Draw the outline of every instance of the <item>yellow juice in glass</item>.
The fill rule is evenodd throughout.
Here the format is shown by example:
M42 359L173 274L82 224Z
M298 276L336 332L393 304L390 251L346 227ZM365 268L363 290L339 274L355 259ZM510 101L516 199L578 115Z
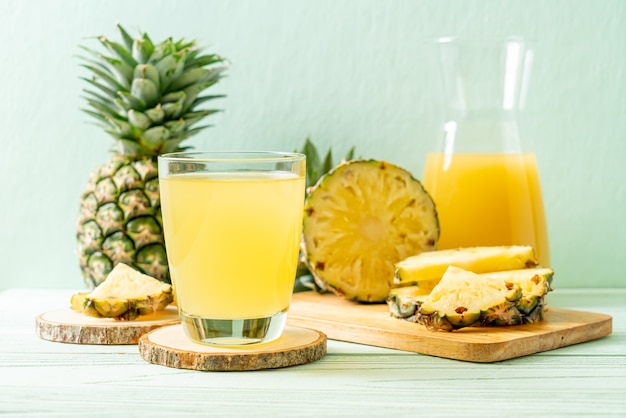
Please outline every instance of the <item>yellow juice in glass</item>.
M435 201L439 217L441 230L439 249L474 246L503 245L533 245L540 264L549 266L548 236L539 177L535 155L531 153L511 154L469 154L457 153L447 156L442 153L430 153L427 157L423 179L424 186Z
M178 304L186 315L218 319L257 318L270 316L288 309L294 284L301 234L305 176L286 172L242 172L238 173L215 173L174 175L160 179L162 211L170 270Z

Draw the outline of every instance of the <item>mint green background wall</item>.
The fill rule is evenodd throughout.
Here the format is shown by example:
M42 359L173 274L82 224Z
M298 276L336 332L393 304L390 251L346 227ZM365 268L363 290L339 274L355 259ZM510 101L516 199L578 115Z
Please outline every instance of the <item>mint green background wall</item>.
M421 177L425 153L441 132L441 103L429 39L442 35L520 34L538 40L532 83L521 131L537 152L543 184L557 287L625 287L623 260L626 253L626 195L624 187L626 151L626 0L559 1L275 0L158 1L0 0L1 89L0 102L1 137L0 289L15 287L82 288L74 247L74 232L78 198L90 171L107 159L111 141L78 110L82 106L77 45L92 35L116 36L115 23L119 21L133 31L140 28L159 40L167 36L195 38L232 60L232 70L215 91L229 95L220 103L225 112L212 120L216 126L195 139L196 149L256 148L292 151L309 136L325 148L331 144L341 154L353 143L362 156L383 159L403 166Z

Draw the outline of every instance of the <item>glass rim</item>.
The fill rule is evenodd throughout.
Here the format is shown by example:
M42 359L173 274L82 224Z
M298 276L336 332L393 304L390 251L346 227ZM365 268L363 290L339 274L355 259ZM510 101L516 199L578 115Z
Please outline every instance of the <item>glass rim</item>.
M283 161L298 161L306 159L306 155L298 152L282 152L270 151L252 150L250 151L185 151L162 154L158 156L159 160L177 161L212 162L228 163L229 162L246 162L255 161L260 162Z

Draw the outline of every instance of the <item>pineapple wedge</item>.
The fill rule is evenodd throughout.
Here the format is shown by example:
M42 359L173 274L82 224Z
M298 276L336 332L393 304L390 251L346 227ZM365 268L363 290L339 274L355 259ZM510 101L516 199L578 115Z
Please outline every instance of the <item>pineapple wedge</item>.
M303 251L307 265L316 282L322 289L329 290L347 299L362 302L385 302L393 283L395 263L411 255L435 249L439 234L439 225L434 203L419 181L404 169L384 161L368 160L352 160L338 165L326 174L309 190L305 205L303 225Z
M478 274L477 277L485 277L515 284L519 286L522 293L520 298L515 303L515 308L520 312L522 323L531 323L542 319L546 293L552 290L550 285L554 274L553 270L549 268L529 268L524 269ZM393 317L410 321L417 322L417 313L422 305L428 298L430 291L417 286L406 286L391 290L387 299L389 310ZM453 274L447 271L448 275Z
M119 263L109 274L105 280L90 293L77 293L71 296L71 308L87 315L100 318L113 318L117 320L132 320L141 315L145 315L164 310L173 300L172 286L137 271L125 264Z
M406 285L414 284L426 290L432 290L439 281L449 266L456 266L477 273L483 273L499 271L529 268L537 266L537 261L533 248L529 246L489 246L485 247L472 247L425 252L405 259L396 264L394 283Z
M471 326L502 325L515 325L523 323L522 316L516 307L517 302L522 298L522 290L519 284L490 277L486 275L481 276L454 266L449 266L441 280L433 289L429 295L420 305L416 317L418 323L433 331L448 331Z

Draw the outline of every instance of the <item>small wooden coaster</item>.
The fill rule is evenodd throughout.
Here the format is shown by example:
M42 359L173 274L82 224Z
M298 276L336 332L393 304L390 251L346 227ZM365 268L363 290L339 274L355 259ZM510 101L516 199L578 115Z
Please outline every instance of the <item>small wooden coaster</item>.
M286 327L281 338L268 343L247 346L227 347L221 347L201 344L193 342L187 337L181 324L159 328L141 337L138 346L140 354L144 360L156 364L174 368L207 371L247 371L287 367L309 363L321 358L327 353L326 334L311 329L295 327Z
M165 310L149 315L141 316L132 321L118 321L108 318L97 318L84 315L69 308L43 313L36 318L36 333L40 338L57 342L80 344L125 345L136 344L141 336L159 327L181 323L176 306L168 306Z

